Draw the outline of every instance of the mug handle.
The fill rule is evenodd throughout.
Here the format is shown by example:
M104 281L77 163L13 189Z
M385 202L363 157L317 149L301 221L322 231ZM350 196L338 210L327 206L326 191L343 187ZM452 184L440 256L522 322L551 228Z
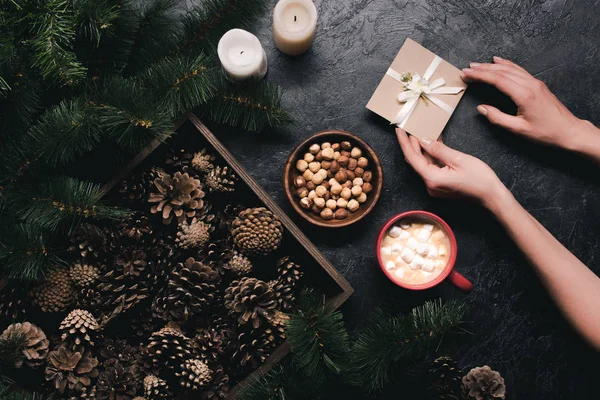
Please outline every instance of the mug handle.
M452 270L449 275L448 278L451 283L461 290L465 292L470 292L473 288L473 284L467 279L462 275L454 270Z

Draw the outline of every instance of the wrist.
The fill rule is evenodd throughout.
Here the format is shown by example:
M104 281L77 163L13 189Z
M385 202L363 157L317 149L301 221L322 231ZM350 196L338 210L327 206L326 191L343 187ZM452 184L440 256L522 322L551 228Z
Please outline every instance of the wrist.
M498 219L502 212L508 209L512 203L516 201L508 188L498 180L498 184L490 191L488 193L483 201L483 206L489 210L493 214L494 214Z
M600 130L597 128L590 122L586 120L577 119L575 123L571 124L569 131L565 136L566 140L562 147L573 152L600 160Z

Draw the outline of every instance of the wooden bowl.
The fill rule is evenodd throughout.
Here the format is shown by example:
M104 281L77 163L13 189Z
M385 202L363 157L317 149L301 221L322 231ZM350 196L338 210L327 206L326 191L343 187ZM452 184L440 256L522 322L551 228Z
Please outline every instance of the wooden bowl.
M345 227L354 223L365 217L374 207L381 195L383 183L383 171L379 158L371 146L354 134L340 130L326 130L317 133L308 138L298 145L288 157L284 168L283 181L284 189L287 197L296 211L305 219L311 223L322 227L333 228ZM302 159L312 143L319 143L328 142L334 143L349 140L354 146L358 147L363 151L363 155L369 160L369 165L367 169L373 173L373 177L371 183L373 187L373 191L369 194L366 202L361 204L357 211L348 215L345 219L338 219L324 220L319 216L308 210L302 208L299 203L299 198L296 194L296 188L293 183L300 174L295 167L297 160Z

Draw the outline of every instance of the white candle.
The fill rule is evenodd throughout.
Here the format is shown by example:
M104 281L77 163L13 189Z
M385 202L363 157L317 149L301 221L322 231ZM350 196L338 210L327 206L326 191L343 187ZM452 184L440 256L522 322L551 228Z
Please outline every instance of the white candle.
M317 10L312 0L280 0L275 7L273 17L273 31L275 43L279 50L289 55L298 55L304 53L311 47L315 33L317 24Z
M263 78L267 71L267 60L266 53L257 37L247 31L239 29L232 29L223 35L218 44L217 52L223 68L232 80L244 80L250 78Z

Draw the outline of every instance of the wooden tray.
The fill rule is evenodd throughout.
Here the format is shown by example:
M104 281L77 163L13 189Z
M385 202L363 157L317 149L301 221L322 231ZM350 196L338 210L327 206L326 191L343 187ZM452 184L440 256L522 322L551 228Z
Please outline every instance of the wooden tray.
M328 305L335 309L339 308L350 296L355 291L346 280L320 252L267 193L248 173L234 157L196 115L190 114L176 126L177 136L195 133L201 135L208 144L214 148L215 154L218 153L237 175L258 198L265 206L277 216L289 234L286 240L292 239L306 251L308 257L312 258L330 279L330 291L326 292ZM246 381L261 377L283 358L291 350L287 341L277 347L263 365L230 390L229 399L234 399L239 391ZM102 192L104 196L108 193L140 164L161 146L161 142L155 141L143 150L125 166L123 170L103 187ZM311 280L309 272L304 275L309 285Z

